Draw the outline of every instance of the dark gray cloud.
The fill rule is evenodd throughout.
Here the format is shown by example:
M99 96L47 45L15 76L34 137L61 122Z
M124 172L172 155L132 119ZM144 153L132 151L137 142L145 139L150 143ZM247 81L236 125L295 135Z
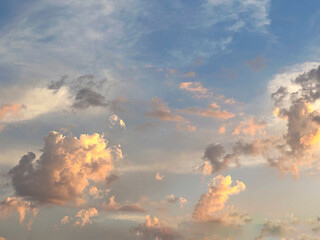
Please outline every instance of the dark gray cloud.
M96 92L89 88L81 88L77 93L75 99L75 101L72 106L77 109L86 109L90 107L105 107L109 106L109 104L106 100L104 96L99 93Z
M65 82L67 78L66 74L65 76L62 76L60 80L53 82L52 81L48 87L48 89L53 90L57 92L58 92L60 88L64 85L65 85Z

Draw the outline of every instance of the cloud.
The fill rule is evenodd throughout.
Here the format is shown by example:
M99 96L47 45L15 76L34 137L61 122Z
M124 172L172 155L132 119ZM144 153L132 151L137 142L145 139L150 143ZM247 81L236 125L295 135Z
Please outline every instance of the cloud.
M66 224L72 221L74 226L79 226L83 227L87 224L92 224L91 218L97 216L98 216L98 211L96 208L92 207L88 208L79 210L77 214L73 217L65 216L60 220L60 224Z
M146 115L148 117L152 117L157 118L163 121L167 121L178 122L185 121L185 119L181 116L177 114L172 113L167 103L161 101L159 98L155 97L152 100L152 104L153 108L152 110L147 112Z
M183 73L183 77L195 77L196 75L196 73L194 72L189 72L184 74Z
M19 104L8 104L0 106L0 120L3 120L7 118L16 118L18 115L19 111L20 111L22 106Z
M19 215L19 221L21 225L23 225L27 215L29 215L28 219L26 224L29 231L31 228L31 226L34 220L34 219L38 213L39 209L36 207L31 203L20 198L14 197L7 197L4 201L0 202L0 218L6 218L9 213L13 212L17 212Z
M170 203L174 203L178 201L178 198L173 194L169 194L171 195L167 195L166 198L167 202Z
M162 175L158 172L157 171L155 178L156 180L161 181L164 179L164 175Z
M105 107L109 106L109 103L107 103L105 97L102 95L88 88L83 88L78 91L75 98L75 101L72 106L77 109L85 109L91 107Z
M233 31L238 32L241 28L245 27L253 29L257 31L262 31L262 32L266 31L265 27L269 25L271 21L269 18L268 13L270 2L269 0L254 0L250 1L230 0L221 1L219 0L207 0L205 6L210 12L218 14L216 9L218 9L224 13L227 18L225 21L228 20L233 24L227 28L229 31ZM212 16L212 21L215 23L217 17Z
M86 225L87 224L92 224L92 222L90 218L98 215L98 212L96 208L90 208L86 209L83 209L78 212L75 217L76 219L74 225L80 225L82 227Z
M102 205L102 209L108 211L115 211L132 212L138 212L142 213L148 211L142 207L140 203L130 204L121 204L117 202L116 201L114 196L112 196L109 198L109 202L108 204L104 203Z
M245 62L244 63L245 66L249 67L251 71L256 72L263 70L265 67L265 59L262 57L261 57L258 56L253 59L249 61Z
M196 107L191 107L179 110L184 113L197 115L199 116L215 118L220 119L225 119L223 120L229 119L235 117L235 115L234 114L227 111L223 110L220 109L220 106L215 103L211 103L204 109L203 109Z
M136 235L140 237L145 240L153 239L162 240L173 240L180 236L171 228L167 226L167 225L164 221L160 221L158 218L147 215L145 219L145 222L136 227L135 230Z
M237 180L236 185L232 186L232 180L230 176L223 177L222 175L218 175L218 176L212 179L212 185L209 185L209 192L201 195L201 196L194 210L192 217L196 220L204 222L211 221L224 221L223 217L227 217L225 214L221 215L221 211L225 210L226 206L225 205L227 201L231 195L239 194L240 192L245 190L246 186L243 182Z
M119 125L121 128L126 129L126 127L125 122L121 119L115 114L112 114L109 118L110 126L109 124L110 128L112 128L117 125Z
M81 135L80 138L64 136L57 132L50 132L45 138L45 145L42 151L43 153L34 164L36 158L35 154L31 152L21 158L20 163L9 171L16 195L27 199L33 201L46 204L58 204L75 203L79 204L85 201L83 194L84 189L95 183L104 182L111 176L114 169L114 163L121 152L121 149L114 149L107 147L107 143L103 136L96 133L91 135Z
M246 121L242 121L235 129L232 134L234 135L238 135L241 133L245 135L248 135L253 136L257 134L255 133L263 133L263 130L267 125L265 121L259 121L258 119L251 117Z
M280 221L276 223L271 222L273 221L267 220L266 223L264 223L259 236L254 239L257 240L261 240L265 238L266 237L283 237L290 232L296 231L295 230L295 228L291 226L290 227L287 223Z
M187 91L193 94L194 97L199 98L203 98L208 97L212 95L213 94L209 92L207 88L204 88L201 82L183 82L179 84L179 89Z
M187 199L186 199L182 197L180 197L179 200L179 204L180 208L182 208L186 205L184 204L187 204Z

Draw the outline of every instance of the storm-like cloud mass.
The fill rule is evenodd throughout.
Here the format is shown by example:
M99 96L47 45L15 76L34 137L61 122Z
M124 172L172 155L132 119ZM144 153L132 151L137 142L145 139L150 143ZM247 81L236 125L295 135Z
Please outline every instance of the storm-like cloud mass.
M83 194L84 189L93 183L105 182L111 175L114 169L114 162L116 158L114 155L114 150L107 146L107 143L103 136L98 134L88 135L81 135L80 138L64 136L57 132L51 132L45 139L45 145L39 158L35 161L36 155L31 152L21 158L20 163L9 171L16 195L29 200L45 204L47 203L60 204L75 203L79 204L84 202L85 198Z

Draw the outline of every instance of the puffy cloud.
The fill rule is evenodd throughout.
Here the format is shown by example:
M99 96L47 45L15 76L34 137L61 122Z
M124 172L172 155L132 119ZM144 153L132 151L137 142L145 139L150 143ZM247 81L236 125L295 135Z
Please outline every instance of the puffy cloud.
M235 129L233 133L233 135L238 135L241 133L243 133L245 135L249 135L253 136L257 133L262 133L263 130L267 125L265 121L260 121L257 119L252 117L248 119L250 120L240 122L240 123Z
M225 150L223 146L219 144L211 144L206 147L204 154L203 159L205 159L205 165L203 165L203 167L204 173L208 173L209 174L221 171L227 168L229 164L232 159L226 155L224 158L223 155L225 155ZM209 166L207 162L207 160L210 164Z
M239 139L236 143L233 144L231 153L226 153L225 148L221 144L217 143L208 145L205 149L204 155L203 157L204 163L201 167L203 174L211 174L223 171L227 169L232 162L239 166L240 166L240 162L239 158L242 156L254 156L265 155L272 146L278 143L278 139L268 138L262 139L264 140L257 139L247 142L243 139Z
M136 235L146 240L152 239L163 240L173 240L180 236L171 228L167 226L167 224L163 221L162 221L155 217L151 217L150 215L146 215L145 222L141 224L136 228L135 229Z
M182 197L181 198L180 196L179 201L180 208L183 208L187 202L187 199L186 199Z
M6 240L6 239L0 236L0 240Z
M201 116L206 117L216 118L221 119L229 119L234 117L235 116L234 114L224 110L221 110L220 106L215 103L211 103L204 109L203 109L196 107L191 107L180 110L184 113L192 114Z
M20 163L9 171L16 195L34 201L41 203L66 204L67 203L81 203L85 201L83 194L84 189L89 187L90 183L94 183L105 182L111 176L114 169L114 162L119 155L121 158L121 149L114 149L107 147L107 143L103 136L96 133L91 135L80 135L80 138L64 136L57 132L50 132L45 138L45 145L42 151L43 153L34 164L36 158L35 154L31 152L21 158Z
M77 109L85 109L91 107L104 107L109 106L109 103L107 103L105 97L102 95L89 88L83 88L78 91L75 98L75 101L72 106Z
M164 179L164 175L162 175L158 172L157 171L155 178L156 180L161 181Z
M261 240L265 238L266 237L283 237L287 235L288 233L296 231L296 229L285 222L280 221L275 223L269 220L268 220L264 223L259 236L254 239L257 240Z
M226 130L226 126L225 125L221 125L219 129L219 134L224 134Z
M174 203L178 201L178 198L173 194L169 194L171 195L167 195L166 198L167 202L170 203Z
M208 97L212 95L213 94L209 92L207 88L204 88L201 82L183 82L179 84L179 89L184 90L190 92L195 96L193 97L197 97L201 98L204 97Z
M109 124L110 128L112 128L117 125L119 125L121 128L126 129L126 127L125 122L121 119L115 114L112 114L109 118L110 126Z
M88 208L79 210L77 214L73 217L65 216L60 220L60 224L66 224L70 222L73 222L73 225L76 226L80 225L79 226L83 227L87 224L92 224L91 218L97 216L98 216L98 211L96 208L92 207Z
M96 208L90 208L86 209L83 209L78 212L75 217L76 219L74 225L80 225L82 227L87 224L92 224L91 218L98 215L98 212Z
M29 215L28 220L26 224L29 231L31 228L31 226L39 210L38 208L34 206L31 202L23 200L23 199L15 197L7 197L4 201L0 202L0 218L4 217L5 218L9 213L13 212L17 212L19 215L19 221L21 225L23 225L27 215Z
M146 209L143 208L140 203L130 204L123 204L123 205L117 202L116 201L114 196L111 196L109 199L109 203L107 204L103 203L102 205L102 209L108 211L116 211L133 212L146 212Z
M224 217L232 217L232 215L222 212L226 208L225 204L231 195L239 194L240 192L245 190L245 184L242 182L237 180L236 185L232 186L232 180L230 176L223 177L222 175L218 175L217 177L213 178L212 185L209 185L209 192L201 195L201 196L194 210L192 217L196 220L205 222L210 221L224 221Z
M66 223L70 222L70 217L68 216L66 216L62 218L60 222L60 224L68 224Z
M296 178L299 174L299 166L306 166L316 161L317 160L313 156L314 151L317 151L317 145L320 139L320 130L319 132L320 122L317 120L320 119L320 113L318 109L318 101L320 98L320 67L308 69L315 64L311 64L304 66L299 66L309 71L304 72L294 72L285 74L281 74L274 79L270 84L271 94L274 106L274 114L287 123L287 131L283 138L283 143L276 146L279 153L278 156L268 158L269 165L277 167L282 172L292 172ZM281 78L283 79L283 84L278 83ZM276 87L274 84L280 84Z

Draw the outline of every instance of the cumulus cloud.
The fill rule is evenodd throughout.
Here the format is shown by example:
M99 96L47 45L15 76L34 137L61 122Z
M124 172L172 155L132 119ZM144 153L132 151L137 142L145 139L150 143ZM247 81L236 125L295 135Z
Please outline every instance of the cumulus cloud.
M85 209L80 209L74 217L65 216L60 220L60 224L66 224L70 222L72 222L74 226L79 226L83 227L87 224L92 224L91 218L97 216L98 216L98 211L96 208L92 207Z
M236 180L236 185L232 186L232 180L230 176L223 177L222 175L218 175L218 176L212 179L212 185L209 185L209 192L201 195L201 196L194 210L192 217L196 220L204 222L211 221L220 221L225 222L225 218L232 218L232 214L230 214L226 211L226 203L230 196L233 195L238 194L242 191L244 191L246 187L244 183L240 181Z
M121 152L118 148L114 149L107 147L107 143L103 136L96 133L91 135L80 135L80 138L64 136L57 132L50 132L45 138L45 145L42 151L43 153L35 163L36 155L31 152L21 158L20 163L9 171L16 195L35 202L44 203L62 204L71 203L81 203L85 201L83 194L84 189L95 183L104 182L111 176L114 169L114 163Z
M166 201L169 203L174 203L178 201L178 198L173 194L168 195L166 197Z
M125 122L121 119L115 114L112 114L109 118L109 124L110 122L109 127L111 128L116 127L114 126L119 125L121 128L126 129L126 127Z
M258 119L251 117L246 121L242 121L234 130L232 134L234 135L238 135L241 133L245 135L248 135L253 136L257 133L263 133L263 130L267 125L265 121L259 121Z
M90 208L86 209L83 209L78 212L75 217L76 219L74 225L80 225L82 227L87 224L92 224L91 218L98 215L98 212L96 208Z
M222 119L224 120L229 119L235 117L235 115L225 110L221 110L221 107L215 103L211 103L204 109L197 107L192 107L186 108L181 110L181 112L189 114L192 114L205 117L209 117L213 118Z
M31 226L34 220L34 219L38 213L39 209L36 207L30 202L17 197L7 197L4 201L0 202L0 218L6 218L9 214L13 212L17 212L19 215L19 221L21 225L23 225L27 216L28 216L27 222L26 224L29 231L31 228Z
M185 197L180 197L179 200L179 204L180 208L182 208L186 205L184 204L187 204L187 199L183 198Z
M164 175L161 175L158 171L155 176L155 179L159 181L162 181L164 179Z
M269 220L268 220L264 223L259 236L254 239L257 240L261 240L265 238L266 237L283 237L287 235L288 233L296 231L296 229L285 222L280 221L275 223Z
M203 87L202 83L200 82L183 82L179 84L179 89L192 93L194 97L199 98L208 97L212 95L207 88Z
M164 240L173 240L179 237L179 236L172 228L168 227L166 223L165 222L160 220L156 217L153 217L149 215L147 215L145 219L145 222L136 227L135 230L136 235L142 239L147 240L151 239Z
M108 204L104 203L102 205L102 209L108 211L115 211L132 212L146 212L146 209L143 208L140 203L130 204L121 204L117 202L116 201L114 196L112 196L109 198L109 202Z

